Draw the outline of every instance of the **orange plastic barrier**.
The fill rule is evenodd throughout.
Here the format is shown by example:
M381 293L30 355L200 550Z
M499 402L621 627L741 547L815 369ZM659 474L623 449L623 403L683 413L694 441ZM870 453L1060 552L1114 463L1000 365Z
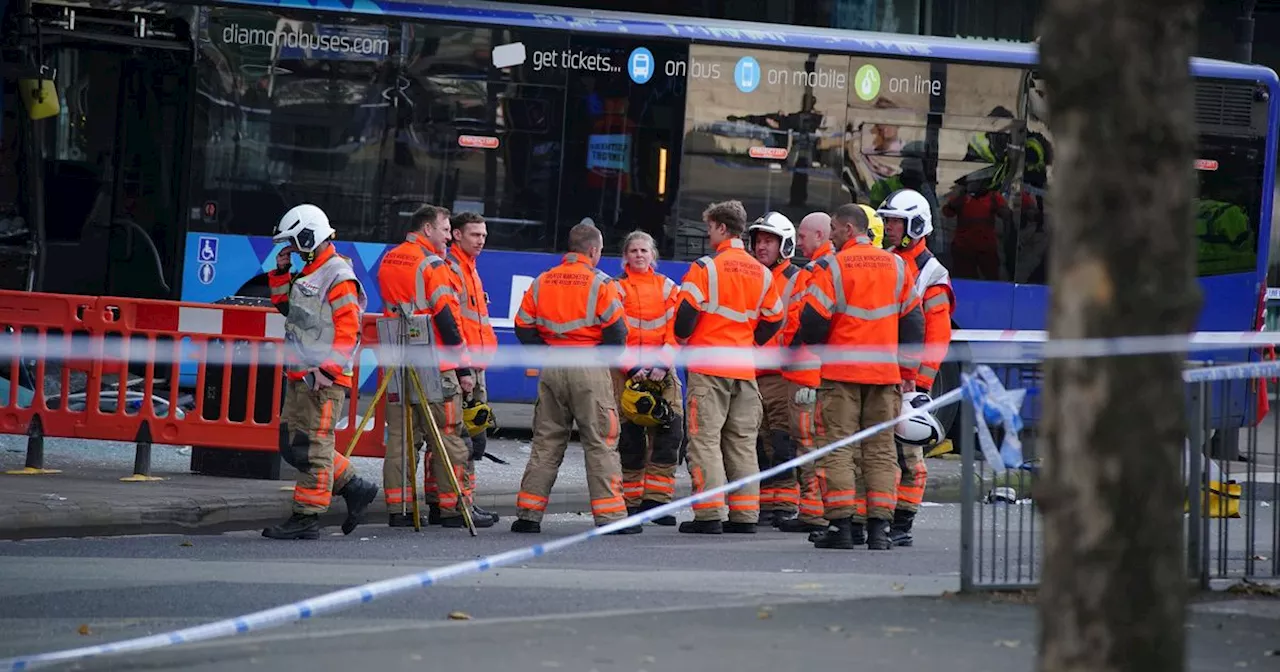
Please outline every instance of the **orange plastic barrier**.
M0 393L0 429L0 433L28 435L27 473L47 472L43 464L43 436L137 442L134 481L149 478L151 443L274 453L277 449L279 415L283 385L283 316L271 308L0 291ZM353 454L375 458L384 456L384 407L380 402ZM359 422L360 391L352 390L345 428L337 432L337 448L345 451ZM182 411L178 381L184 364L197 366L193 409ZM369 315L363 326L363 346L377 344L376 315Z

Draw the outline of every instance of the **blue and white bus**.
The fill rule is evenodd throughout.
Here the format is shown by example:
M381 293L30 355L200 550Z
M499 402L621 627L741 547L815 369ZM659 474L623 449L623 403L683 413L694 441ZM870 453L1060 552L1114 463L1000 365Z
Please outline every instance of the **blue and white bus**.
M569 227L589 216L603 230L609 254L601 267L617 272L620 240L631 230L647 230L659 243L662 271L676 278L707 248L699 217L709 202L739 198L752 216L776 209L794 219L852 201L875 203L898 184L918 187L936 203L931 247L955 277L957 327L968 330L1039 330L1045 325L1049 221L1043 203L1052 183L1055 154L1034 45L474 2L367 0L232 0L198 5L127 1L37 4L66 102L46 154L45 216L93 218L90 186L91 164L112 151L113 196L111 245L58 255L57 231L51 245L62 285L84 274L106 279L103 292L207 302L266 294L265 272L274 262L270 231L282 212L302 201L327 210L346 254L371 289L380 255L403 237L408 215L421 202L484 214L490 240L479 264L501 343L515 343L510 322L531 278L558 261ZM1195 59L1200 276L1205 296L1199 330L1253 331L1259 318L1271 228L1280 83L1269 68ZM490 372L490 398L497 402L531 403L536 379L524 368ZM94 105L126 111L115 125L81 118ZM115 67L125 84L107 91L93 75ZM1237 394L1230 420L1247 422L1248 400ZM122 12L144 17L144 30L111 20Z

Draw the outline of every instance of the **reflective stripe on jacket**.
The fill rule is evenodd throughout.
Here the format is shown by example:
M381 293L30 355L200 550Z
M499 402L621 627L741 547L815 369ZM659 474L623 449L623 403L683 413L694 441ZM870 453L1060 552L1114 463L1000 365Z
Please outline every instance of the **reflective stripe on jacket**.
M745 250L742 240L734 238L719 243L714 254L700 258L692 265L682 281L678 301L677 314L686 303L696 309L699 318L685 341L687 346L694 348L752 348L755 344L755 330L759 322L777 323L783 319L783 306L770 272ZM697 354L693 355L688 367L689 372L752 381L755 377L754 358L750 352L734 356L727 363L718 357L713 361L699 362Z
M623 319L624 313L616 283L608 275L594 267L587 259L576 253L565 254L561 264L540 274L526 291L515 320L516 329L533 329L547 345L574 347L591 347L602 343L602 330Z
M922 301L921 305L924 321L924 348L921 354L920 364L915 380L917 387L926 392L931 389L942 362L946 356L952 336L952 316L955 304L954 291L950 283L949 272L929 250L923 240L909 248L898 252L910 265L914 265L918 272L915 288Z
M290 370L287 375L290 380L301 380L311 368L320 368L339 385L351 387L356 351L360 341L361 323L368 299L349 261L337 253L331 244L325 248L295 276L288 271L272 271L268 276L272 303L286 316L285 327L286 355Z
M431 316L432 335L442 371L451 371L466 365L467 353L465 348L456 344L464 342L457 317L459 312L458 282L429 240L416 233L409 233L405 242L386 252L378 266L377 277L384 304L384 314L390 316L404 310L411 314Z
M859 236L846 243L832 261L820 261L815 265L805 297L805 311L812 309L827 324L825 342L831 346L822 358L821 379L863 384L898 384L906 375L913 379L918 363L899 351L899 324L915 311L917 316L921 298L914 291L915 269L898 256L873 246L867 236ZM919 335L909 334L908 338L914 342Z
M484 368L484 364L494 356L497 346L496 335L490 320L488 296L484 289L477 267L476 259L454 245L449 250L446 260L461 289L459 296L461 327L471 361L475 368Z
M623 272L617 276L618 289L624 310L627 327L627 354L623 361L623 368L660 366L668 370L674 367L674 347L676 343L673 327L678 287L670 278L651 269L641 272L635 271L625 266Z

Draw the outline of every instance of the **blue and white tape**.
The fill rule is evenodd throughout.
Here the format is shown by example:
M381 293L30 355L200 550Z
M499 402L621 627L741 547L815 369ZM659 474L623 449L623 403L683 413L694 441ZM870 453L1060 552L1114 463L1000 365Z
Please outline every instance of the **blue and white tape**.
M1025 389L1007 390L989 367L980 365L971 373L962 374L962 388L974 409L979 444L985 460L997 474L1003 474L1006 469L1020 468L1024 465L1022 448L1019 435L1023 427L1020 413L1026 393ZM1001 446L997 451L991 431L991 427L1001 427L1005 430Z
M966 386L947 393L917 408L905 408L899 417L883 422L776 466L726 484L587 531L546 542L474 560L332 592L302 601L190 628L117 642L0 660L0 670L22 671L68 661L104 655L151 650L182 644L221 638L272 628L355 606L383 597L429 586L454 577L476 573L542 556L587 540L673 513L689 505L736 489L751 482L758 482L815 460L835 450L892 428L902 419L931 412L956 402L968 394L978 395L980 405L986 408L990 387ZM987 367L979 366L976 371L991 373Z

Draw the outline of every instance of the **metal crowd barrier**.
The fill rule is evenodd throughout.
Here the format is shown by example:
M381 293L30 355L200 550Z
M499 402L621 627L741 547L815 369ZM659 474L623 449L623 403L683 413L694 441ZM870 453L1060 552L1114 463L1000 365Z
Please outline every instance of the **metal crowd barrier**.
M1210 381L1186 383L1187 443L1182 472L1187 491L1184 536L1189 580L1204 588L1245 580L1280 578L1280 409L1272 409L1259 423L1235 428L1229 409L1258 400L1252 393L1244 400L1232 397L1263 380L1275 392L1280 378L1250 380L1249 386L1227 385ZM1039 585L1043 556L1043 523L1034 494L1040 465L1034 428L1022 436L1026 469L1009 469L999 475L983 458L975 437L975 417L971 404L961 405L959 444L962 459L960 591L964 592L1028 589ZM991 364L1007 388L1029 387L1024 381L1040 381L1040 364ZM1029 394L1024 409L1039 414L1039 396ZM1194 361L1189 368L1209 364ZM1138 481L1129 487L1142 488Z
M136 443L134 474L123 480L149 480L152 444L190 445L193 449L193 469L199 471L197 459L235 453L239 463L259 456L264 464L274 463L278 479L278 424L284 386L282 317L270 308L0 291L0 351L13 354L0 360L0 433L28 436L24 473L45 473L44 439L51 436ZM383 407L378 408L352 453L358 456L383 457ZM348 405L345 423L339 422L336 444L345 450L359 421L360 395L356 392ZM195 394L180 397L180 369L195 364ZM376 316L367 316L363 328L363 346L377 346Z

